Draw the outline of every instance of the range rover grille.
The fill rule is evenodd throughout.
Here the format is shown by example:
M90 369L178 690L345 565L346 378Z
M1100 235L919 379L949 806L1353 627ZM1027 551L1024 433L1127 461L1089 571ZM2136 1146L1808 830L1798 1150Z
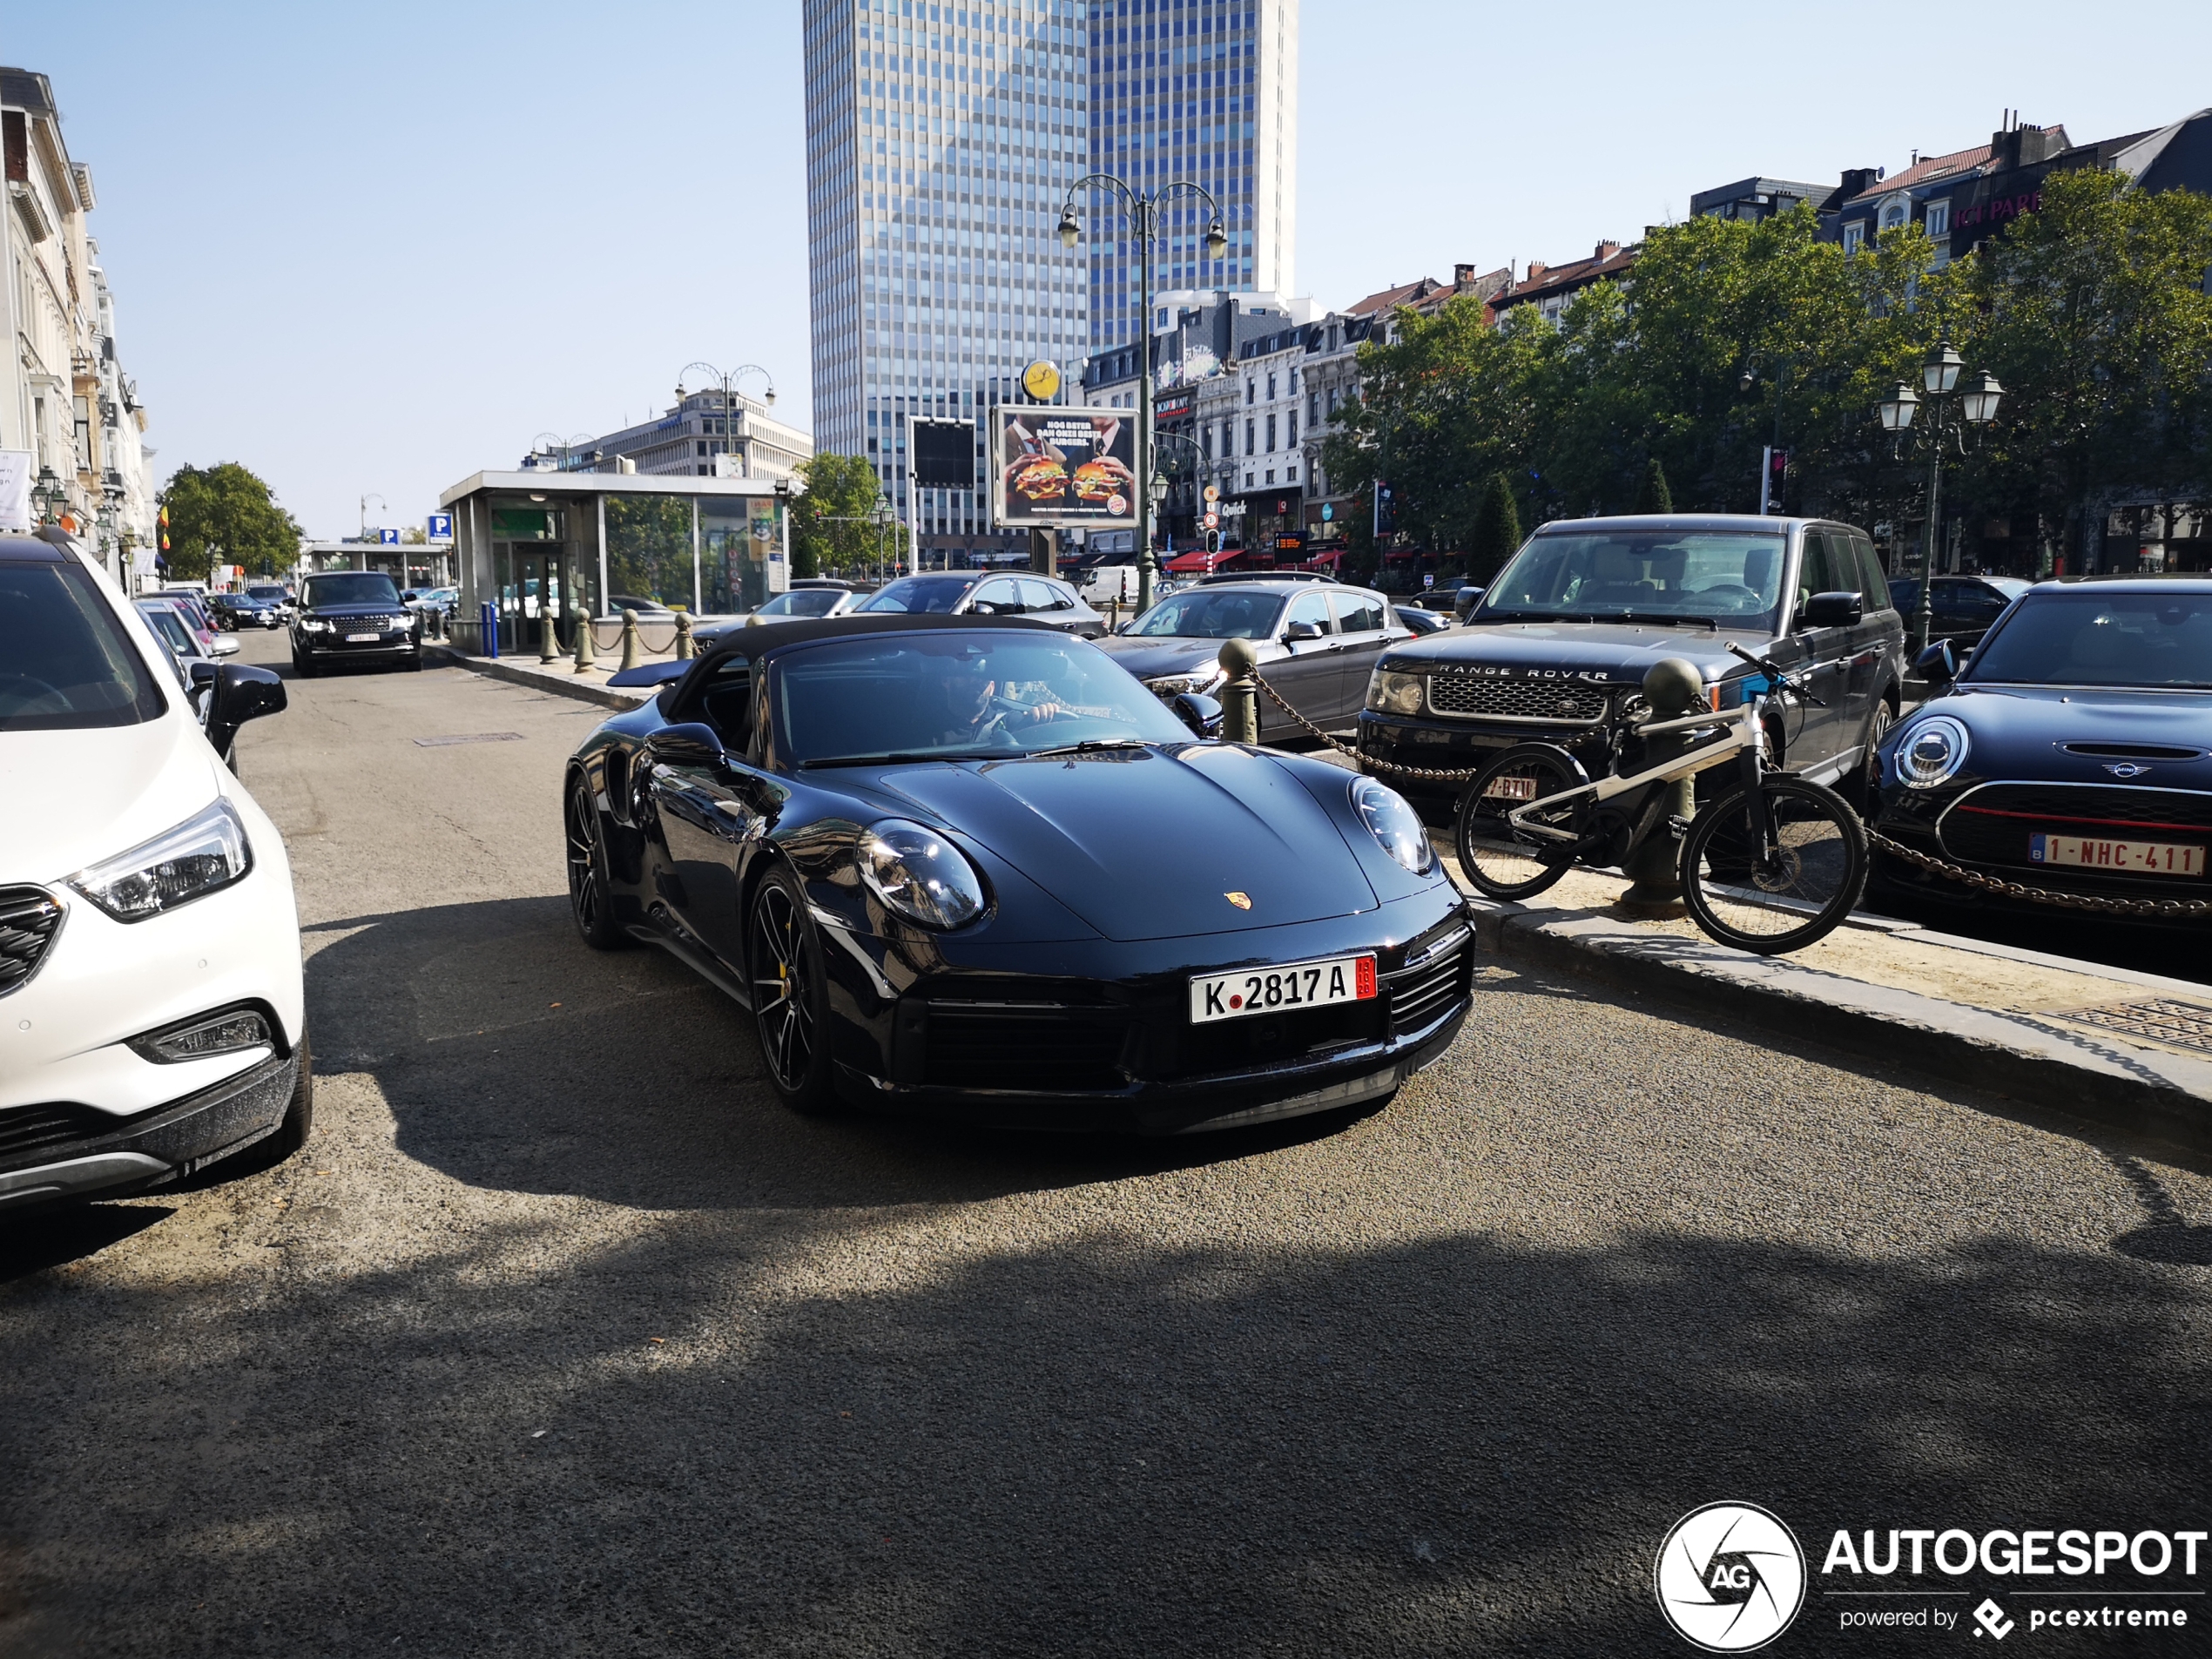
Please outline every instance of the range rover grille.
M1436 713L1554 724L1594 724L1605 718L1608 701L1606 688L1581 681L1494 678L1440 669L1430 674L1428 698L1431 709Z

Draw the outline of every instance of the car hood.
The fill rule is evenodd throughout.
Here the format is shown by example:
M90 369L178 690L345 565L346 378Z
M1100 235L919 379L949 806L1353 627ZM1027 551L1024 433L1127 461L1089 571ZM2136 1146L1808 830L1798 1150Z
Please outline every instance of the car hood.
M2021 776L2039 779L2109 784L2119 779L2140 786L2212 789L2212 759L2074 753L2062 745L2073 744L2131 748L2157 747L2212 752L2212 692L2113 691L2074 687L1973 685L1969 683L1927 702L1900 728L1906 731L1920 718L1941 714L1957 718L1968 728L1972 745L1967 770L1977 778ZM2148 768L2122 779L2109 770L2114 764Z
M0 814L0 885L23 880L49 885L172 828L208 804L219 792L215 772L219 764L196 725L173 711L158 719L122 727L53 732L0 732L0 799L9 805Z
M1227 745L1190 745L1058 757L884 768L871 779L871 790L901 813L921 813L973 840L1047 891L1098 933L1116 941L1174 938L1359 914L1378 905L1377 894L1331 815L1288 765L1268 756ZM1232 892L1249 899L1248 910L1228 898Z
M1697 666L1705 679L1719 679L1743 666L1725 647L1732 641L1760 653L1772 649L1773 637L1764 626L1710 631L1700 627L1670 628L1645 624L1477 624L1399 644L1388 652L1384 666L1464 664L1563 670L1593 676L1610 683L1640 684L1647 670L1662 659L1682 657Z
M1170 674L1188 674L1217 665L1222 641L1207 639L1133 640L1109 637L1096 643L1123 667L1139 679Z

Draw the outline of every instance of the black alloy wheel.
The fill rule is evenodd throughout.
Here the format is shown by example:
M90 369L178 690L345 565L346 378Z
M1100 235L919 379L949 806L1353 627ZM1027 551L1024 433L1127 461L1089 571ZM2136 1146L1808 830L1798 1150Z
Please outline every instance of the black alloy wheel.
M817 929L807 912L803 887L787 868L777 867L765 878L752 904L750 976L764 1066L771 1085L786 1107L806 1116L831 1115L839 1109L826 1047L826 981Z
M572 774L564 816L567 870L572 915L583 941L591 948L603 951L619 949L629 942L627 934L614 923L610 900L608 863L597 807L586 779Z

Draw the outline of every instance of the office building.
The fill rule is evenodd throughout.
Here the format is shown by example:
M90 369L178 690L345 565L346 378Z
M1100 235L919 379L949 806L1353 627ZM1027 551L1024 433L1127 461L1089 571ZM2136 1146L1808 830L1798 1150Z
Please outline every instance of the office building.
M1185 176L1204 182L1218 198L1233 246L1222 262L1198 260L1204 217L1164 225L1157 287L1285 287L1295 230L1295 0L1116 0L1095 6L1068 0L932 5L922 0L806 0L804 8L815 442L822 451L866 454L906 518L904 433L908 416L971 419L1015 396L1022 368L1040 358L1058 363L1071 381L1098 346L1134 335L1136 257L1117 203L1081 199L1084 239L1070 253L1057 239L1060 211L1073 183L1096 167L1148 188ZM995 550L980 471L975 491L923 491L913 507L924 550L957 554Z

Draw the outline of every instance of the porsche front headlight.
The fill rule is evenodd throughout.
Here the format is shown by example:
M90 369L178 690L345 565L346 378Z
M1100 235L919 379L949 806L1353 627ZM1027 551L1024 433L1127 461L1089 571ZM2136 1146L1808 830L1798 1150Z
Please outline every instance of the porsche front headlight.
M252 852L241 819L228 800L219 798L199 813L164 834L71 876L67 884L117 921L132 923L171 910L240 880L252 867Z
M858 848L859 871L867 887L890 911L919 926L934 930L948 930L964 926L981 916L988 905L981 879L964 854L941 833L909 821L891 819L875 825L861 834Z
M1400 794L1369 777L1355 778L1351 786L1351 801L1372 835L1393 860L1413 874L1426 874L1434 866L1434 853L1425 827L1413 808Z
M1372 675L1366 694L1366 707L1372 711L1404 715L1419 714L1424 701L1424 676L1379 667Z
M1915 723L1899 739L1894 756L1898 781L1911 789L1935 788L1952 778L1965 763L1970 746L1969 732L1962 722L1947 716L1933 716Z

